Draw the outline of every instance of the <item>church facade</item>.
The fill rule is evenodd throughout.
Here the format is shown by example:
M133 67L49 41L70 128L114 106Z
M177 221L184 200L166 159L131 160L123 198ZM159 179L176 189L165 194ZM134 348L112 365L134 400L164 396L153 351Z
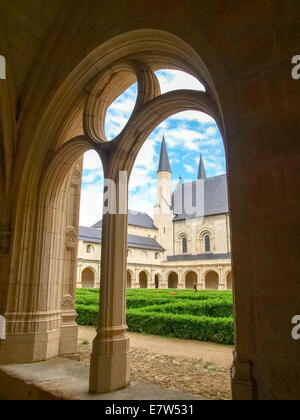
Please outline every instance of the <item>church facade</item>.
M199 289L215 289L224 290L232 288L231 249L228 203L227 180L226 175L207 178L202 156L200 158L198 177L197 181L189 183L180 182L172 195L172 175L165 138L162 141L159 166L157 174L158 179L157 188L157 203L154 209L154 220L147 214L129 210L128 217L128 245L127 288L149 288L192 289L196 282ZM79 231L78 264L77 269L77 288L100 288L102 220L91 228L80 226Z

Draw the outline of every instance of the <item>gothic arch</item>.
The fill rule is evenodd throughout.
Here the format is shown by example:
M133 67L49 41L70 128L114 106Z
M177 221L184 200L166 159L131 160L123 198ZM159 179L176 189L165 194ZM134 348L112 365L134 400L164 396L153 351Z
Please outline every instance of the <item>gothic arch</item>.
M41 68L33 69L32 86L25 90L24 104L30 104L32 112L19 120L20 142L19 152L15 165L15 207L13 212L15 234L13 241L12 263L15 267L15 282L22 288L25 277L36 278L39 285L48 284L56 271L52 253L54 247L58 253L64 248L61 218L65 204L62 190L68 185L70 172L85 151L94 149L100 154L105 177L115 181L119 171L127 170L130 175L137 155L149 134L166 118L181 111L194 110L205 112L215 119L226 143L224 126L218 94L207 68L194 50L179 38L169 33L151 30L129 33L113 40L86 54L71 71L63 68L62 60L52 63L52 72L55 65L60 66L59 77L52 86L53 78ZM99 331L110 328L109 322L120 326L120 330L114 329L113 334L118 334L119 339L127 341L125 315L126 288L125 275L127 226L126 215L115 218L108 214L103 223L103 238L111 231L110 241L103 241L102 250L107 257L102 259L101 298L107 305L100 305ZM113 99L132 83L135 77L139 81L139 91L136 108L126 126L117 138L110 142L106 142L101 127L102 121L95 121L95 114L102 116ZM197 77L205 86L206 92L181 90L160 95L154 69L172 68L184 71ZM83 132L79 128L78 136L69 141L73 125L77 118L83 118ZM49 309L60 312L59 293L50 287L53 291ZM26 260L18 258L28 241L28 231L37 248L30 247ZM100 391L96 370L91 367L91 390ZM41 302L28 296L28 301L33 302L31 311L39 314ZM103 87L107 88L102 97L94 100ZM108 260L112 255L119 264L113 264ZM41 91L37 98L30 95L35 91ZM29 210L24 218L24 206ZM53 225L56 229L53 236L51 230ZM24 179L29 187L23 188ZM50 210L47 203L54 203ZM118 294L109 292L118 289ZM53 241L60 246L53 247ZM38 295L32 290L33 297ZM140 34L138 44L136 36ZM24 311L28 305L24 302ZM120 373L121 378L128 377Z

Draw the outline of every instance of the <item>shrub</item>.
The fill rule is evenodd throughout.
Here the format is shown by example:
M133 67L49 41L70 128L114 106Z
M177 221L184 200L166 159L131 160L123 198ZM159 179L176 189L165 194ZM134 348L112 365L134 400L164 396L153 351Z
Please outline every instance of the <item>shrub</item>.
M127 315L127 323L130 331L146 334L151 334L184 339L198 340L202 341L219 343L229 345L233 344L234 339L233 334L233 318L223 318L199 317L188 315L181 315L165 313L144 312L137 310L128 310Z
M77 319L76 321L78 325L85 326L95 326L95 328L98 324L98 306L92 305L88 306L79 304L76 308L77 312Z
M127 322L129 331L195 340L208 341L225 344L233 344L234 333L232 311L233 311L232 292L228 291L200 291L196 294L191 290L177 290L176 295L172 295L172 290L162 290L156 291L152 289L143 290L131 289L127 293ZM77 324L84 326L98 326L99 289L78 289L77 294Z
M166 313L170 313L182 315L204 316L213 317L232 317L233 308L232 303L219 299L210 299L212 300L199 301L189 300L177 301L163 305L155 305L151 307L149 306L141 309L144 311L149 312Z

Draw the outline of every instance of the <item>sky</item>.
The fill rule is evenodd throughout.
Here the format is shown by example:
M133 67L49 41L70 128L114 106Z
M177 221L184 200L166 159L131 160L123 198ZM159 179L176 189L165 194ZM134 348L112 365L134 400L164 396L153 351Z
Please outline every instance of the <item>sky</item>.
M129 209L148 213L153 218L153 210L157 197L157 171L162 138L164 134L166 139L172 173L172 185L174 190L178 184L180 175L185 182L197 179L199 161L202 154L208 178L226 173L225 153L222 137L214 120L208 115L195 111L187 111L175 115L167 119L154 130L143 146L137 158L129 183ZM101 161L96 152L90 151L84 155L84 161L80 213L80 225L85 226L91 226L99 221L102 217L103 195L103 174ZM105 129L107 137L110 141L121 132L130 117L135 104L137 93L137 86L135 83L113 103L107 112ZM179 89L191 89L205 91L204 87L193 77L182 72L171 70L161 70L156 73L161 86L161 93Z

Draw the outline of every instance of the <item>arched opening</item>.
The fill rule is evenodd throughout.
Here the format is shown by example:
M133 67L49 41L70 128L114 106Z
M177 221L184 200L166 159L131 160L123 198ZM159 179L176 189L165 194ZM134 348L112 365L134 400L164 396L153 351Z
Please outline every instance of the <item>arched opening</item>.
M205 252L209 253L210 251L211 253L211 239L209 235L208 234L204 236L206 237L204 239L205 245Z
M226 278L227 284L227 288L228 290L232 290L233 288L233 281L232 272L229 272L227 276L227 280Z
M214 271L211 271L207 273L205 277L205 288L209 290L218 290L219 288L219 278L218 274Z
M128 269L127 271L127 288L132 288L132 276L130 271Z
M157 273L155 276L155 288L158 289L159 289L160 285L160 277Z
M116 219L108 215L105 219L107 229L103 229L103 234L110 233L109 242L106 235L103 241L103 245L106 251L102 253L108 257L102 263L102 268L105 275L101 280L106 286L110 293L106 297L106 303L110 309L116 307L121 308L120 311L109 311L104 312L104 304L100 309L102 313L101 325L99 331L107 330L107 328L111 328L111 324L119 326L121 332L124 325L125 311L125 293L120 292L120 282L122 282L122 292L125 287L126 278L124 278L125 271L125 267L123 263L125 258L125 248L126 232L120 217L118 221L118 229L116 229ZM183 92L174 94L171 92L168 96L168 101L162 105L163 101L159 99L155 101L155 109L157 106L158 112L153 114L150 108L147 111L147 115L141 115L140 122L135 128L137 135L135 144L128 145L129 154L124 153L124 162L128 163L125 169L131 170L132 158L141 146L147 136L160 121L167 117L173 112L173 108L169 107L174 97L174 111L179 112L186 109L199 110L210 110L211 114L214 114L210 107L211 103L210 95L197 95L191 91L187 96ZM102 115L97 115L93 112L97 107L93 110L93 105L87 106L84 115L85 136L89 137L88 144L91 145L93 140L99 144L99 139L106 139L101 133L97 132L97 125L88 120L89 116L95 115L96 116L97 122L104 120ZM169 288L178 288L178 276L175 272L169 276L168 283ZM140 276L140 288L148 288L148 275L143 271ZM61 161L61 166L69 166L69 156L66 155ZM101 96L87 91L88 88L81 90L88 94L89 98L98 98ZM100 100L104 103L110 103L104 92ZM184 54L183 63L187 62L188 50L183 48ZM119 377L126 378L127 376L123 372L126 368L121 365L122 371ZM114 264L114 275L108 279L110 270ZM175 68L177 61L180 68L180 59L172 58ZM162 61L166 63L170 63L168 53L167 57L163 57ZM149 92L153 93L154 89L145 90L142 85L141 92ZM97 56L97 67L101 69L101 61ZM96 369L91 368L92 376L97 375ZM93 391L99 392L99 387L94 384ZM84 87L87 87L88 76L85 76ZM154 99L149 96L149 98L141 98L141 100L145 99L145 103L149 100ZM125 136L123 136L124 144L129 143ZM207 76L206 84L210 84L210 78ZM159 118L149 118L149 115L159 116ZM203 68L203 64L199 60L199 68ZM196 68L196 60L191 67ZM108 241L110 247L110 252L108 252ZM113 315L110 317L107 316L108 312ZM150 58L152 58L153 51L151 50ZM99 83L99 89L102 89L100 81ZM111 85L106 88L112 90ZM121 310L124 316L120 317ZM174 43L174 48L177 48L176 43ZM146 106L141 109L146 111ZM126 49L126 55L130 51ZM161 45L161 41L159 41L159 48ZM110 259L114 257L114 262ZM112 384L112 388L116 385ZM163 62L160 67L163 67ZM187 68L187 71L192 70ZM125 347L120 346L120 349ZM96 361L96 358L91 359ZM166 111L163 110L165 106ZM126 148L123 149L125 153ZM100 369L97 370L98 374ZM183 64L182 67L186 66ZM149 47L149 42L147 46ZM96 72L93 77L95 77ZM134 126L132 121L132 126Z
M82 288L85 289L93 289L95 284L95 277L93 269L87 268L83 270L82 275Z
M178 274L175 272L173 272L169 274L168 279L168 288L171 289L177 289L178 287Z
M143 289L147 289L148 287L148 277L146 272L144 271L142 271L139 275L139 280L140 288Z
M187 239L188 238L184 237L182 239L182 253L185 254L188 252L188 246Z
M197 283L198 280L197 273L193 272L195 271L191 271L187 273L185 280L185 288L188 289L192 289L194 288L194 284Z

